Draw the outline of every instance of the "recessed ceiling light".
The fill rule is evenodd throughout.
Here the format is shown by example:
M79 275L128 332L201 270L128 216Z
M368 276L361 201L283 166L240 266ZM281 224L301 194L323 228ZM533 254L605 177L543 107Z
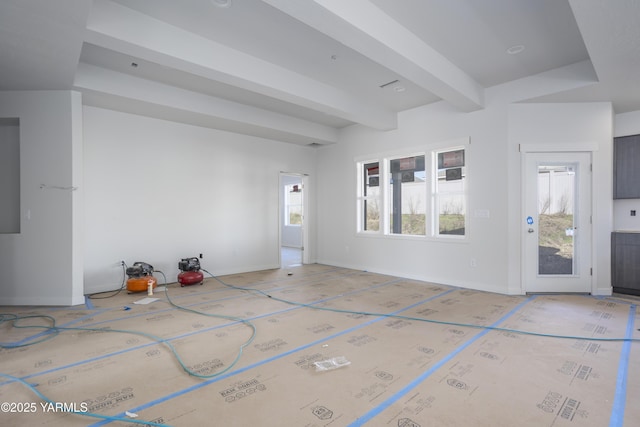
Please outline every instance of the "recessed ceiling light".
M398 85L400 86L394 86L394 91L398 93L404 92L407 89L403 86Z
M516 45L509 47L506 51L507 54L514 55L521 53L523 50L524 52L525 46L523 45Z
M222 8L227 8L231 6L231 0L211 0L211 3L215 6Z

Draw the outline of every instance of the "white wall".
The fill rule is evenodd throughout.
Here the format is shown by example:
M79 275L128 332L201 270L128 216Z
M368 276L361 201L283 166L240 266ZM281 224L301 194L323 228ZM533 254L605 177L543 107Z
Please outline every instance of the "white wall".
M517 104L519 93L536 94L536 89L525 80L487 90L487 108L473 113L458 113L442 102L400 113L398 130L380 133L358 125L342 130L339 144L315 149L90 107L82 107L79 93L64 91L0 92L0 117L20 118L21 174L21 234L0 235L0 304L35 304L66 305L83 303L82 294L118 288L123 276L118 262L147 261L166 273L169 281L175 281L178 259L204 253L203 266L215 275L278 267L279 171L293 170L311 175L314 197L306 219L311 220L311 261L511 294L520 293L520 143L542 143L595 141L599 148L594 157L595 235L595 293L606 294L610 287L609 234L613 227L611 191L613 115L609 103L563 104ZM356 191L355 158L411 147L434 148L461 138L468 138L469 218L466 241L371 238L356 235ZM616 115L616 135L640 133L640 112Z
M610 234L613 227L612 158L613 148L613 111L610 102L596 103L552 104L514 104L509 107L509 125L510 163L519 171L520 154L518 148L520 144L535 145L552 149L556 146L565 147L592 147L596 150L592 154L592 218L593 224L592 243L593 294L602 295L610 295L612 291L610 257L611 253ZM514 203L510 205L512 212L509 233L512 238L510 242L519 244L524 227L523 216L519 203L519 197L512 197ZM520 185L520 176L511 175L509 180ZM512 245L511 253L520 254L520 249Z
M620 199L614 201L614 229L628 231L640 231L640 199ZM615 115L615 137L640 134L640 111L626 113ZM630 210L636 210L638 216L630 216Z
M0 305L71 305L84 303L82 280L82 233L81 204L83 188L81 164L82 152L81 138L82 130L80 93L67 91L37 91L17 92L0 92L0 117L20 118L20 234L0 234Z
M122 278L121 259L130 265L137 260L147 262L165 273L169 282L175 282L180 258L204 255L201 261L203 268L216 275L279 267L279 188L280 171L293 170L315 176L316 151L312 148L84 106L85 234L85 291L89 293L119 288ZM312 227L311 240L316 236Z
M611 227L611 148L612 114L610 104L524 104L516 106L523 114L514 116L510 107L516 102L548 93L559 84L553 72L487 89L485 109L471 113L459 113L442 102L400 113L398 130L378 133L358 125L343 129L338 145L321 147L318 159L318 262L391 274L446 284L510 294L522 293L520 269L520 225L521 205L519 136L533 126L547 126L544 130L538 129L535 143L551 143L558 139L565 142L595 138L601 147L593 166L598 168L597 176L603 181L593 190L597 197L601 197L597 241L603 248L598 254L598 292L604 293L610 288L608 237ZM401 237L381 238L356 235L356 159L405 148L432 149L453 140L469 137L470 143L466 151L468 184L468 227L465 241L442 241Z
M386 132L375 132L358 125L344 129L338 145L320 148L318 162L318 260L323 263L390 274L448 284L497 292L507 292L506 260L507 256L507 237L505 227L507 212L506 117L506 109L487 108L473 113L460 113L443 103L439 103L400 113L398 130ZM446 147L449 140L457 146L463 138L470 138L465 152L468 189L468 214L467 240L450 239L438 241L431 239L404 237L381 238L356 235L356 159L406 148L422 148L426 150ZM478 211L487 211L490 217L484 218Z

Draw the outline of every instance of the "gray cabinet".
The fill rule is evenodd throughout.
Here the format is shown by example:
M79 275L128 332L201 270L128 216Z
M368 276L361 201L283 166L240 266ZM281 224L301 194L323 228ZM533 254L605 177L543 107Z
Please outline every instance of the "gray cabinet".
M619 199L640 198L640 135L627 136L614 138L614 173L613 184L614 182L613 195L614 199Z
M619 293L636 295L640 295L640 232L614 232L612 235L612 281L613 291Z

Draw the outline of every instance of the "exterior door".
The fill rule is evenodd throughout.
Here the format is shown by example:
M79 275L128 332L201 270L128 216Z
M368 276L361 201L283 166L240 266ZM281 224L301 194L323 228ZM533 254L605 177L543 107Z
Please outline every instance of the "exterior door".
M524 251L523 276L525 293L545 293L562 292L591 293L592 283L591 254L592 235L591 224L591 154L586 152L563 152L539 153L524 153L524 213L522 222Z

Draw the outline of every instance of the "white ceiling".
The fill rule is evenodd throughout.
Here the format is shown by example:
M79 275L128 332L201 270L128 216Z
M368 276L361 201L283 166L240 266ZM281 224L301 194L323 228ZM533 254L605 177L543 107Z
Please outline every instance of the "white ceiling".
M337 141L337 130L356 122L380 130L394 129L399 111L443 100L464 113L484 108L484 89L509 81L579 63L591 63L598 78L591 84L536 99L547 102L611 101L617 113L640 110L640 0L231 0L228 6L221 8L219 0L5 0L0 3L0 90L71 89L82 91L85 104L302 144L327 144ZM519 55L509 55L506 49L519 45L526 47Z

